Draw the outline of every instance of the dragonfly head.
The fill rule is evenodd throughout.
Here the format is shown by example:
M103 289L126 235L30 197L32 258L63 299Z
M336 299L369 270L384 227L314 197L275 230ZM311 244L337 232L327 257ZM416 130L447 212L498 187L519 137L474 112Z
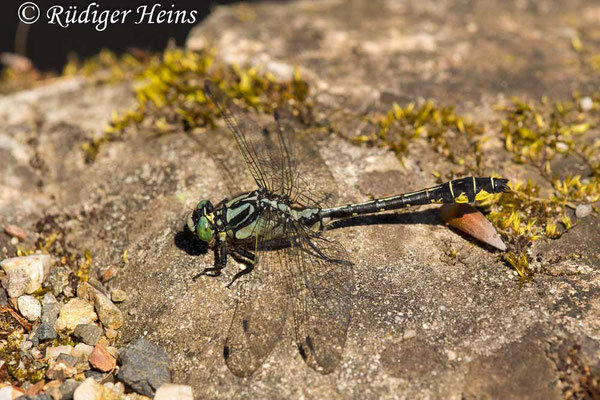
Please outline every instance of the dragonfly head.
M214 231L213 226L214 216L213 212L214 208L211 202L207 200L203 200L198 203L196 208L188 215L187 224L188 229L200 239L210 245L211 245L214 240Z

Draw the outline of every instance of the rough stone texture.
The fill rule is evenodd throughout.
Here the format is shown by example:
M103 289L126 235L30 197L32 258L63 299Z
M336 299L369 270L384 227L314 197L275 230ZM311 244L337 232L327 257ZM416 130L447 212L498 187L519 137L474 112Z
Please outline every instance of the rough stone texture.
M194 399L192 387L186 385L164 384L157 390L155 395L154 400L168 400L172 399L185 400L192 400Z
M66 213L69 217L69 242L94 254L94 266L117 265L127 249L129 262L110 283L126 291L130 298L121 307L128 319L123 328L123 342L135 342L142 336L166 348L172 363L174 383L191 385L197 398L530 398L561 398L561 385L577 382L578 373L568 374L565 362L571 349L579 346L580 357L597 375L600 311L598 261L600 228L596 216L589 216L559 240L536 244L531 252L547 259L576 253L584 255L561 273L537 275L533 281L522 286L497 256L443 226L435 210L427 207L392 221L350 227L330 233L342 241L352 257L357 290L353 316L341 366L327 377L308 369L294 346L290 326L267 361L250 380L234 378L223 363L223 343L232 315L237 290L224 288L236 270L233 261L220 278L191 281L192 276L214 262L212 254L194 250L187 254L177 246L185 215L202 197L218 201L233 194L228 178L211 155L205 136L219 142L236 168L233 173L241 190L254 188L226 131L198 133L200 145L184 131L156 138L142 134L104 145L95 164L86 165L79 147L89 133L100 134L113 109L124 110L133 100L129 83L93 86L82 79L63 79L46 86L0 98L0 143L0 212L11 223L33 232L36 221L48 213ZM188 46L211 42L226 61L259 64L283 76L298 66L316 90L316 114L350 137L363 130L362 116L368 111L386 111L394 101L403 103L421 98L456 106L459 111L485 123L490 137L486 154L492 169L511 179L535 178L536 173L511 163L498 137L499 125L491 106L514 95L534 100L544 94L559 101L575 90L587 91L598 87L599 75L579 64L569 42L577 34L599 41L600 9L595 1L449 1L445 0L373 1L336 1L264 3L219 8L193 32ZM424 150L407 158L406 168L386 149L359 147L333 134L319 139L320 151L338 183L343 199L351 201L420 188L433 183L431 172L443 167L436 152ZM29 163L36 156L44 161L45 169L35 169ZM459 251L454 262L443 257L450 249ZM0 235L0 247L11 244Z
M42 303L42 322L48 324L53 325L56 321L58 317L60 311L61 305L56 299L52 293L46 293L43 298Z
M88 360L93 367L98 370L104 372L110 371L115 368L116 364L116 359L106 350L105 346L99 344L94 348L93 352L89 356Z
M50 255L29 255L31 256L16 257L3 260L0 265L6 273L6 284L5 286L10 297L17 297L25 293L32 293L41 287L44 278L48 275L52 262Z
M96 382L92 378L88 378L75 389L73 397L74 400L87 400L92 399L115 400L120 400L124 399L124 396Z
M75 337L76 337L82 341L86 344L93 346L95 346L102 335L103 331L100 327L94 324L81 324L76 327L73 333Z
M117 377L130 386L137 392L149 396L153 396L157 388L166 383L171 383L168 357L164 349L144 339L140 339L136 343L130 344L123 350L118 359L122 365Z
M65 329L70 330L74 330L77 325L90 323L96 320L97 316L92 305L85 301L78 298L75 298L66 303L61 309L59 316L55 323L55 327L58 331Z
M41 341L49 339L54 339L57 337L57 333L54 328L52 324L47 323L43 322L44 323L40 324L36 332L36 337L38 341Z
M94 301L95 309L98 315L100 320L104 326L110 329L117 329L121 327L123 323L123 316L121 310L105 295L101 293L97 290L94 290Z
M41 317L42 309L40 302L34 297L29 295L25 295L18 298L18 307L21 314L30 321L35 321Z

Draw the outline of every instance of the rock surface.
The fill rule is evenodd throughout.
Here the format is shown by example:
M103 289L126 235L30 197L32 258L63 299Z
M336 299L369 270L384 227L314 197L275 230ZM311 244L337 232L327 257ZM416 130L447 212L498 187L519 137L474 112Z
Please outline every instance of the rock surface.
M173 382L191 385L197 398L533 398L562 398L562 390L576 385L587 369L598 376L600 252L598 217L588 216L559 240L534 244L532 251L544 258L582 254L565 273L539 273L534 280L523 285L496 255L443 226L434 208L423 208L396 220L340 229L329 233L344 244L354 263L356 291L351 325L341 364L331 375L321 375L308 368L294 345L291 323L287 325L279 345L251 379L233 377L223 361L223 347L238 291L226 288L238 265L232 261L221 278L190 279L215 261L211 253L184 251L177 246L186 213L202 198L218 201L233 194L231 179L211 153L208 141L218 141L234 165L235 188L246 190L255 188L226 131L200 131L198 141L182 130L168 135L136 135L103 145L95 163L86 164L80 147L90 133L100 135L114 110L123 111L135 101L129 83L92 84L81 78L71 78L0 98L0 159L0 216L31 233L37 220L61 213L68 217L68 239L75 248L93 253L93 266L124 265L110 282L126 292L122 343L134 343L142 337L165 348L173 367ZM511 97L566 99L574 89L585 92L600 85L599 74L583 66L571 45L577 34L598 41L600 8L595 1L462 1L434 0L341 2L326 0L220 7L192 32L187 46L215 45L218 56L229 62L254 64L284 77L297 65L316 95L315 114L349 137L362 132L366 112L386 112L392 104L427 99L452 106L484 123L490 136L487 154L491 169L511 179L536 178L539 173L510 162L497 133L502 129L492 105ZM404 167L388 149L357 146L335 134L319 138L318 147L338 185L342 199L353 202L433 185L432 172L445 167L437 152L426 150L408 156ZM119 376L148 395L167 380L168 362L162 351L159 383L141 370L145 357L126 356ZM61 325L68 329L96 320L92 305L75 298L60 312ZM68 287L68 274L51 273L49 285L57 296ZM104 390L90 378L75 392L75 399ZM73 301L81 301L87 317L65 321ZM572 350L577 349L583 368L571 369ZM0 247L13 248L9 236L0 233ZM43 159L44 168L32 167L33 159ZM24 286L8 294L14 298L28 288ZM456 250L453 262L444 256ZM121 263L126 249L129 262Z
M144 339L140 339L135 343L128 345L119 356L119 360L122 365L117 377L122 380L137 392L149 396L153 396L157 388L166 383L170 383L171 381L168 356L162 348Z
M30 321L35 321L41 317L42 307L39 301L34 297L29 295L25 295L18 298L18 307L21 314Z
M29 255L31 256L16 257L3 260L0 265L6 273L6 284L5 286L10 297L17 297L25 293L31 294L41 287L43 281L50 271L52 261L50 255Z
M64 329L73 330L80 324L88 324L98 319L92 304L78 298L72 299L61 308L59 316L55 323L55 328L60 331Z

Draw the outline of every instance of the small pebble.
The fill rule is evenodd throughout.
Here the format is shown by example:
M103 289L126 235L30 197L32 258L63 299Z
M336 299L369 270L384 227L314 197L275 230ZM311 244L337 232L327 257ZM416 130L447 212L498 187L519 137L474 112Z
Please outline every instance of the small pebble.
M86 370L84 374L86 378L91 378L95 380L97 382L101 382L108 375L99 371L93 370Z
M575 213L577 218L583 218L591 214L592 210L592 208L590 205L584 204L586 205L578 205L576 208Z
M164 349L143 338L134 343L131 343L122 350L119 356L122 366L119 371L118 378L128 385L137 392L149 396L153 396L155 392L162 384L169 383L171 379L169 365L168 355Z
M74 336L82 341L86 344L93 346L97 344L103 333L102 328L95 324L81 324L76 326L74 332L73 331Z
M58 267L51 270L46 279L44 280L43 285L46 288L50 288L55 296L57 296L62 293L69 283L69 272L67 268L63 267Z
M105 336L109 339L115 339L118 335L118 331L114 329L106 329L105 332Z
M127 296L125 291L124 291L120 289L113 289L111 292L111 297L112 301L117 303L125 301Z
M43 298L42 303L42 322L53 325L58 317L61 306L58 302L55 297L52 293L46 293Z
M0 306L4 306L4 307L8 305L8 298L7 293L5 289L0 287Z
M580 103L581 109L584 111L588 111L592 109L594 104L592 99L588 96L581 98Z
M71 355L64 353L60 353L56 359L57 363L61 362L68 366L73 367L77 364L77 359Z
M92 378L87 378L84 382L79 385L74 391L73 400L91 400L95 399L110 400L122 400L122 396L118 393L98 383Z
M24 394L25 393L21 390L17 388L10 386L6 386L1 388L0 389L0 399L4 400L5 399L16 399Z
M10 224L4 226L4 232L8 235L14 238L19 238L17 239L25 240L27 236L26 231L21 228L15 225L10 225Z
M80 343L76 345L75 346L71 354L75 357L78 358L83 359L87 361L88 358L94 349L94 347L86 344L84 343Z
M12 239L11 237L10 243L14 246L15 246L19 243L19 239L15 237L13 237Z
M59 390L61 395L61 400L69 400L73 398L73 395L76 389L80 384L80 382L78 382L73 379L67 379L59 386Z
M38 341L42 341L50 339L54 339L57 338L57 333L54 328L53 325L47 323L44 323L40 324L36 332L36 336L38 340Z
M170 400L174 399L181 400L194 400L192 388L193 387L185 385L168 384L164 384L159 387L153 400Z
M46 356L45 358L49 361L53 361L62 353L64 353L69 355L71 354L73 350L73 346L69 345L61 345L59 346L51 347L47 347L46 350Z
M77 369L73 367L66 364L63 361L59 362L58 360L52 364L46 371L46 377L51 380L64 380L73 376L77 373Z
M121 382L116 382L113 387L113 390L119 393L123 394L125 391L125 387L123 383Z
M103 372L107 372L113 370L116 365L116 358L109 353L104 346L99 344L95 347L93 351L90 355L88 359L89 363L96 369Z
M48 255L43 254L39 255L34 255L9 258L2 261L0 265L6 272L6 287L9 297L18 297L25 293L30 294L34 292L40 288L45 276L49 273L53 259Z
M123 324L124 320L122 313L118 307L105 295L99 291L94 289L94 301L95 309L98 314L100 320L105 327L112 329L116 329L120 328Z
M40 302L34 297L29 295L25 295L18 298L18 307L20 312L26 319L30 321L34 321L38 320L41 316L42 308Z
M65 330L74 330L77 325L90 323L95 321L97 317L93 306L85 301L78 298L73 298L62 307L58 318L55 323L55 327L58 331Z

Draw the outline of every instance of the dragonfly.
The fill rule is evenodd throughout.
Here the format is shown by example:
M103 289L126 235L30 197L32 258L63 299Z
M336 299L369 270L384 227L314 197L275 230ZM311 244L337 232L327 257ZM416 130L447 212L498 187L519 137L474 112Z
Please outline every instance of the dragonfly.
M458 179L425 189L359 203L330 207L322 205L333 199L332 176L307 135L301 135L294 127L294 115L288 108L278 108L274 113L275 128L270 130L260 125L210 80L206 80L204 87L205 92L225 121L257 186L255 190L224 199L214 206L210 200L201 200L187 218L186 225L193 236L214 250L215 264L194 276L194 281L202 276L220 276L230 257L246 265L233 278L228 287L242 277L233 317L226 336L223 353L228 369L237 376L250 376L262 365L281 338L288 318L293 320L295 340L299 353L309 367L323 374L331 373L340 363L351 319L354 287L352 264L347 252L339 241L325 235L328 225L345 218L434 203L474 202L495 193L508 191L507 179L491 177L470 177Z

